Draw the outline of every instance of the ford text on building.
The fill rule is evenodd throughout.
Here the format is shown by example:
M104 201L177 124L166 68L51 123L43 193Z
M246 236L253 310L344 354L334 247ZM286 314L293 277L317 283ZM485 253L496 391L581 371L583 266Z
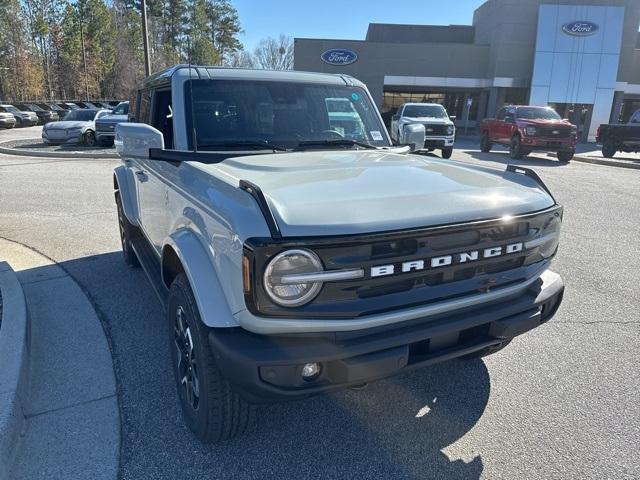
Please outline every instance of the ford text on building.
M504 103L550 105L577 126L582 140L594 140L598 124L626 120L640 105L640 0L530 0L515 2L511 0L488 0L474 12L473 24L447 26L370 24L365 40L295 39L295 69L350 74L366 83L388 122L399 105L409 102L435 102L443 104L451 116L456 115L458 125L473 127L484 117L492 117ZM336 61L326 61L327 52L336 52ZM346 61L341 60L339 52L352 52ZM428 8L423 17L428 20Z

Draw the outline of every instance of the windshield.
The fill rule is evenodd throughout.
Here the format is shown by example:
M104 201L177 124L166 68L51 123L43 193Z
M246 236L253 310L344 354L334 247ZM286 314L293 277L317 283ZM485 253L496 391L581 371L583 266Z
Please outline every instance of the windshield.
M554 120L560 120L561 118L552 108L548 107L544 108L526 107L517 107L517 118L524 119L531 119Z
M128 103L121 103L113 109L111 113L117 115L124 115L128 114Z
M406 117L415 118L423 117L446 118L447 114L443 107L439 105L407 105L404 109L402 116Z
M93 110L83 110L77 109L79 110L73 110L67 114L64 121L93 121L97 111Z
M264 142L292 149L310 141L342 141L333 145L345 148L351 141L374 146L390 146L376 109L362 88L350 86L274 81L222 80L197 80L185 83L185 102L187 106L187 131L192 138L192 115L194 120L198 148L209 148L224 143L226 147L233 143ZM190 86L193 82L193 115L191 111ZM193 140L189 137L189 146L193 149Z
M18 113L20 112L16 107L12 106L4 106L3 109L8 112L14 113Z

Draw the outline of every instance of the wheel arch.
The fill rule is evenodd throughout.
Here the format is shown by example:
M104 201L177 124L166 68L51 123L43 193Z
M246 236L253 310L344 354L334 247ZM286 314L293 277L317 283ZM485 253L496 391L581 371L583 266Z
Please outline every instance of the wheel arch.
M239 326L233 316L211 257L204 246L193 231L184 228L175 232L167 238L161 254L161 274L164 285L169 288L175 277L181 273L186 275L195 298L203 323L210 327L226 327Z

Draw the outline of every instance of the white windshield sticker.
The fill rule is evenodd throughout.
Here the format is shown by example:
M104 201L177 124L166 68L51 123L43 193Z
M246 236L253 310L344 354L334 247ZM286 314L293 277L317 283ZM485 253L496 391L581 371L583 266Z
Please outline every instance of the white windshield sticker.
M370 134L373 140L376 141L382 141L383 139L383 137L380 131L370 131Z

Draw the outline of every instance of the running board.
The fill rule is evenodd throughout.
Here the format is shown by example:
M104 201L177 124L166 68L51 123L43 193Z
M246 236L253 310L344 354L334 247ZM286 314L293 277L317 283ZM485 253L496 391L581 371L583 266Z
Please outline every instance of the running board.
M131 240L133 250L139 261L146 275L164 310L165 309L169 291L164 284L161 277L161 266L160 261L153 248L139 230L138 230Z

